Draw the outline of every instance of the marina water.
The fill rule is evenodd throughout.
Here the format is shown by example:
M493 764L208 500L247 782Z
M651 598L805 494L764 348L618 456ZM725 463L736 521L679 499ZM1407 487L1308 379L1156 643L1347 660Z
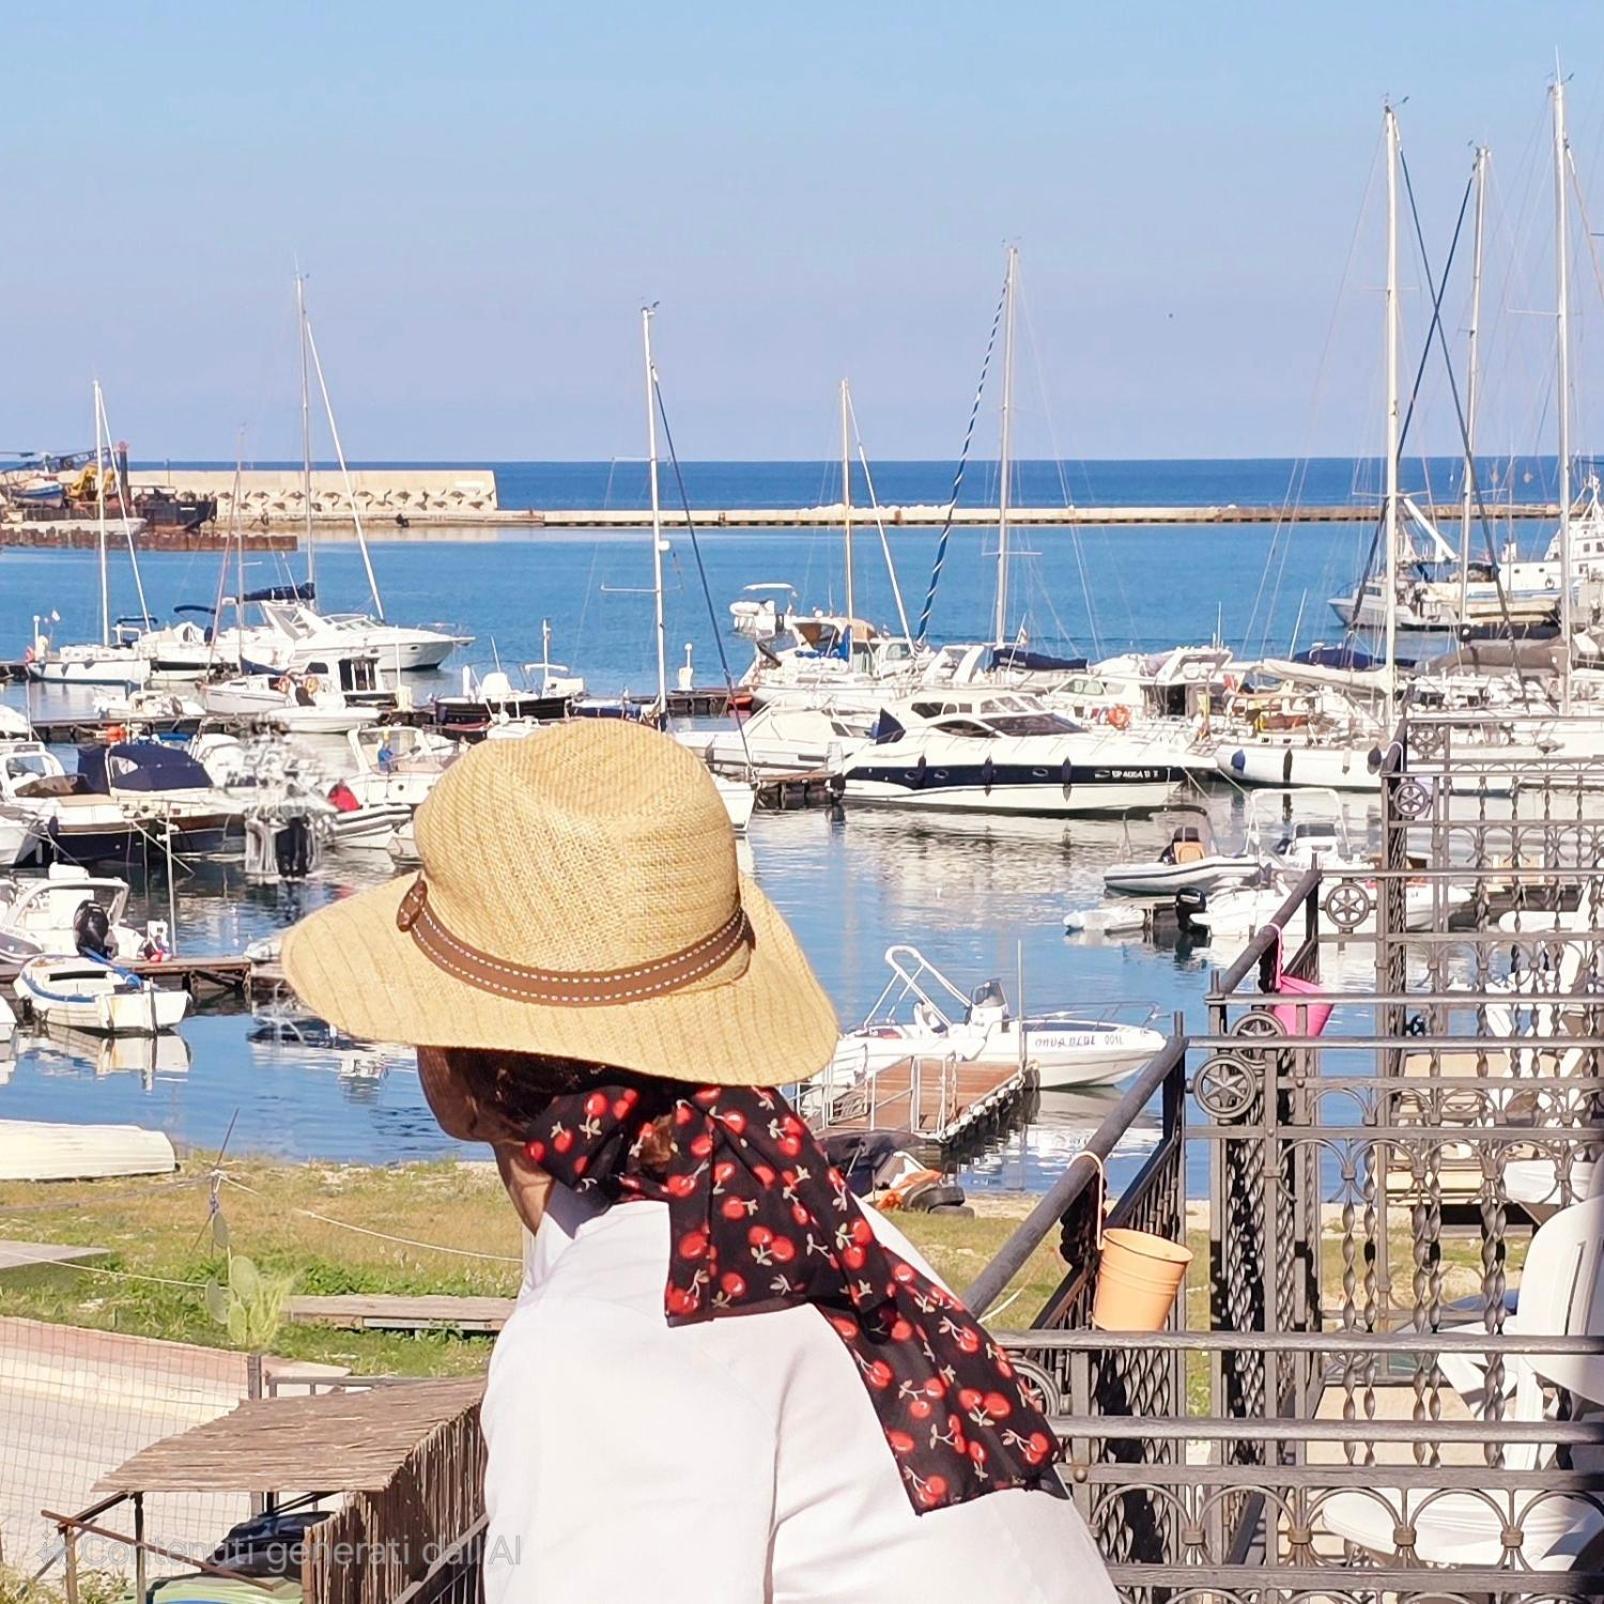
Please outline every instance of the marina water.
M885 984L885 947L910 942L966 987L996 975L1024 1007L1166 1023L1181 1008L1197 1026L1209 968L1232 956L1066 940L1063 913L1101 899L1104 866L1160 847L1173 820L1042 821L818 810L757 816L748 842L756 874L797 932L845 1024L857 1023ZM465 1153L441 1134L424 1104L409 1054L354 1075L339 1052L248 1041L249 1016L199 1012L183 1023L181 1044L118 1043L115 1049L18 1035L14 1061L0 1060L0 1117L155 1124L190 1146L215 1147L232 1125L230 1151L372 1163ZM1246 654L1336 637L1326 599L1352 584L1370 535L1365 525L1232 525L1016 529L1012 593L1032 646L1098 656L1220 636ZM441 675L407 677L417 698L458 687L461 663L518 670L541 656L542 620L550 620L553 656L584 675L592 692L652 691L650 536L642 532L476 530L448 539L375 527L376 564L387 613L401 623L451 623L477 638ZM842 606L845 574L839 530L672 531L666 559L671 674L689 644L698 685L721 681L720 646L738 677L751 648L729 634L727 605L748 583L791 583L804 605ZM1296 475L1286 462L1159 463L1023 464L1016 502L1151 505L1279 505ZM327 900L390 874L385 856L331 853L319 878L303 887L247 887L238 862L200 863L178 885L178 940L182 953L234 953ZM36 615L60 614L59 641L90 639L98 632L98 582L94 555L17 549L0 553L0 657L20 658ZM1038 1189L1062 1169L1116 1094L1047 1093L1029 1128L1003 1138L965 1168L966 1185ZM692 506L801 506L840 499L839 467L803 463L687 464L684 474ZM646 494L642 464L506 464L497 468L502 506L640 506ZM931 620L932 639L981 639L990 632L996 532L963 527L954 532ZM200 552L142 555L141 570L152 613L214 600L219 558ZM897 616L872 516L859 507L855 559L857 612L886 626ZM371 607L356 546L323 541L316 556L320 605L327 611ZM904 462L875 469L881 501L944 503L952 486L952 464ZM938 530L887 531L910 619L922 607ZM1373 481L1370 464L1310 464L1301 493L1308 503L1341 503ZM247 582L254 586L304 578L305 555L251 554ZM134 920L168 916L165 880L133 870ZM112 551L112 616L138 611L127 555ZM1214 792L1215 832L1232 842L1242 830L1241 799ZM40 714L87 706L87 692L29 691ZM985 464L971 464L963 500L980 505L996 493ZM1454 465L1442 463L1428 477L1439 498L1453 494ZM1533 463L1523 496L1542 496L1542 465Z

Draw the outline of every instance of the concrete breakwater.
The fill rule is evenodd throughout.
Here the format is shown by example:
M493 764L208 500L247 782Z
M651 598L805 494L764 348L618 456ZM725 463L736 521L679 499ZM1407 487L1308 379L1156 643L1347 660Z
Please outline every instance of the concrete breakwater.
M444 469L352 469L349 479L337 470L317 469L310 474L311 512L314 523L327 520L351 524L353 500L364 522L402 527L414 520L468 522L495 517L499 507L495 472L486 468ZM301 471L249 469L239 474L239 519L246 528L304 524L307 517L307 486ZM227 526L234 514L235 473L231 470L147 469L130 472L131 489L169 488L184 496L216 498L218 526Z

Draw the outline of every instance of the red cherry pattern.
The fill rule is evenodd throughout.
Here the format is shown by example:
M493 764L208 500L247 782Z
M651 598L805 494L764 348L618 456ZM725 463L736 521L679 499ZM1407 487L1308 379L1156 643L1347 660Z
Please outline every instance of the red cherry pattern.
M831 1166L806 1125L773 1089L709 1086L686 1092L659 1080L596 1086L554 1100L526 1144L528 1157L570 1188L622 1203L641 1198L668 1204L671 1246L663 1306L671 1326L720 1316L747 1306L813 1304L848 1351L916 1514L954 1504L1003 1488L1053 1485L1057 1445L1047 1421L1004 1355L953 1296L879 1241L843 1176ZM666 1173L640 1166L641 1140L665 1114L671 1116L674 1142Z

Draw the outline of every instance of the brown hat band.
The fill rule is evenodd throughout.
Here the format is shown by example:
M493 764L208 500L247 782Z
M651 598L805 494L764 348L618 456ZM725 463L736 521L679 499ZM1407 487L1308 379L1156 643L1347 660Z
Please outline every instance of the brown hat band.
M743 945L751 946L755 938L748 916L739 902L727 920L716 930L687 947L656 960L616 970L592 972L548 970L510 963L462 941L442 923L428 903L428 886L420 873L401 901L395 916L398 929L409 932L421 952L437 967L476 988L514 999L574 1007L617 1005L678 991L719 967Z

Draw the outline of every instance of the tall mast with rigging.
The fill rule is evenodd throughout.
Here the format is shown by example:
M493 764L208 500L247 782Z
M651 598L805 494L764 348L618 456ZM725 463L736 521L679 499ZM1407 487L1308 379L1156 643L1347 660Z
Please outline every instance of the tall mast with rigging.
M1471 306L1467 336L1467 382L1465 424L1465 462L1461 517L1459 614L1462 625L1468 617L1468 591L1473 489L1475 478L1475 436L1479 395L1479 328L1481 311L1484 253L1484 233L1488 147L1478 146L1475 152L1474 168L1476 199L1475 210Z
M662 553L663 545L660 500L656 413L656 375L652 352L651 327L655 304L642 308L642 323L647 417L648 469L652 538L654 615L654 632L657 684L656 710L660 719L667 717L666 641Z
M109 587L105 481L107 468L103 446L104 441L102 395L100 383L97 378L93 382L97 507L97 534L102 646L110 646Z
M1556 296L1559 545L1560 567L1561 711L1570 713L1572 692L1572 559L1570 535L1571 502L1568 265L1568 214L1566 190L1569 149L1565 125L1563 81L1556 69L1553 97Z
M998 569L995 608L994 631L995 646L1002 647L1007 643L1007 628L1012 405L1017 267L1018 247L1010 246L1007 253L1005 323L999 461Z
M1399 541L1399 470L1400 428L1398 354L1399 342L1398 282L1398 184L1399 131L1395 110L1389 103L1385 110L1387 205L1387 253L1385 303L1386 433L1384 529L1386 545L1385 669L1384 715L1389 736L1396 712L1397 692L1396 644Z
M297 270L296 280L297 327L298 331L303 504L305 521L306 575L308 586L315 584L315 569L312 488L310 403L307 339L308 331L304 292L304 276Z
M841 460L843 483L843 523L845 578L845 604L849 635L856 617L854 586L852 506L850 479L849 391L847 378L843 378L840 383L841 439Z

